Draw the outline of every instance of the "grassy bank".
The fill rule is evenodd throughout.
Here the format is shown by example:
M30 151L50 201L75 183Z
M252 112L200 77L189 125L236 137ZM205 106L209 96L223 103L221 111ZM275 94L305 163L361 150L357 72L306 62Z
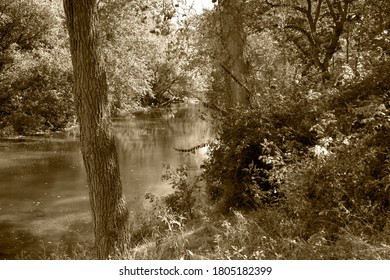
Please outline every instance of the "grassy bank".
M140 213L137 219L146 218L145 222L134 228L133 237L133 246L122 259L154 260L161 259L224 260L230 259L245 260L258 260L262 259L275 260L354 260L364 259L377 260L390 259L390 229L380 232L373 231L369 234L363 235L358 235L351 230L345 229L331 238L324 232L319 232L307 238L302 237L304 228L299 219L290 217L284 210L280 209L262 209L245 213L236 211L224 216L213 213L209 213L200 218L188 221L184 224L168 213L156 216L154 211ZM39 259L74 259L79 260L94 259L92 242L75 245L71 247L59 245L55 248L42 248L42 253ZM29 255L20 255L20 259L29 259ZM137 240L141 232L145 234L142 238Z

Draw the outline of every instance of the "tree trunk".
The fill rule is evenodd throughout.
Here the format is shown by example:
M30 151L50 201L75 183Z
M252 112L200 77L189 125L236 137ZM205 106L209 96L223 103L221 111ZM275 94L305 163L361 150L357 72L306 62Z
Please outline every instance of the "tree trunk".
M80 133L81 149L86 170L92 211L95 237L95 243L98 260L118 256L124 252L129 243L128 222L128 212L122 190L116 147L111 125L108 95L108 87L101 52L98 45L98 37L96 32L97 18L97 0L63 0L69 35L74 77L74 96L77 114L80 127Z
M223 49L226 55L224 64L236 78L245 84L248 73L248 66L244 58L244 54L246 42L246 37L243 25L242 9L243 1L241 0L224 0L219 2L219 7L221 14L221 21ZM249 107L249 92L230 76L231 75L226 74L225 78L227 82L227 90L229 91L230 99L230 106Z

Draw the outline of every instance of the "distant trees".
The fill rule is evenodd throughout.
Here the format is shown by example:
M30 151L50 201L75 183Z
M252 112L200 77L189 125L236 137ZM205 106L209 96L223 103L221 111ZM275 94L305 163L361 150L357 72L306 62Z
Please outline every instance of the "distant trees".
M127 248L130 238L128 230L128 212L122 191L117 154L114 136L112 132L110 106L106 76L101 47L98 40L97 24L98 20L97 0L80 1L76 0L64 0L64 6L69 34L74 77L74 95L76 110L80 126L81 149L86 170L92 211L95 236L95 243L98 259L106 259L123 254Z
M38 1L5 0L0 3L0 124L0 135L21 134L29 134L49 130L54 131L63 129L74 119L73 106L70 91L72 81L69 57L62 47L63 39L65 34L59 20L58 10L44 2Z
M67 50L67 37L63 20L63 11L57 1L33 0L5 0L0 2L0 101L0 123L1 135L24 134L34 134L38 132L59 131L76 123L71 89L73 81L70 56ZM122 1L102 0L98 5L100 38L105 60L111 62L106 64L112 115L124 114L144 106L163 104L174 97L181 97L193 92L193 79L184 58L189 54L188 33L184 27L186 18L182 12L179 25L174 18L180 10L168 0L164 5L159 1Z
M135 104L146 106L163 104L174 97L180 97L187 94L187 89L191 87L190 80L190 74L184 70L186 53L184 49L187 44L185 37L186 30L183 26L186 16L170 1L116 1L107 0L99 2L99 17L101 21L99 27L102 32L101 39L103 43L105 55L110 62L107 66L107 72L109 80L109 89L113 112L115 114L126 112Z
M230 109L236 107L248 108L250 101L250 92L247 87L247 80L249 73L249 67L246 54L247 46L247 35L244 29L244 1L238 1L224 0L217 3L214 10L205 12L193 18L191 22L191 28L196 29L193 35L193 39L195 51L193 56L191 57L192 67L198 74L198 78L203 77L200 79L207 82L207 86L202 87L207 97L208 101L219 108Z
M8 49L13 45L17 45L21 50L31 50L41 43L48 43L47 38L47 34L52 26L54 21L51 17L50 11L47 6L37 4L32 1L22 1L18 0L14 1L9 0L5 0L0 3L0 51L3 52ZM2 59L1 66L3 66L7 62Z
M189 27L191 20L191 7L188 7L185 1L175 1L168 0L164 1L150 1L148 7L145 11L152 26L149 31L153 36L156 52L149 57L148 62L148 67L151 71L152 75L150 77L151 94L142 101L151 103L165 105L175 98L182 98L194 94L197 90L194 85L192 66L190 60L191 55L194 51L194 46L192 40L194 32Z

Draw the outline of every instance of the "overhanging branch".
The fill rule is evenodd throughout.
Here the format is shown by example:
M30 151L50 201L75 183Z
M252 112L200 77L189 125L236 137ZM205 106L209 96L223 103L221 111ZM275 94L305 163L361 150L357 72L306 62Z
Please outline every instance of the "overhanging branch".
M241 81L224 65L221 62L220 65L224 70L225 71L229 74L231 78L243 88L252 96L254 95L252 91Z

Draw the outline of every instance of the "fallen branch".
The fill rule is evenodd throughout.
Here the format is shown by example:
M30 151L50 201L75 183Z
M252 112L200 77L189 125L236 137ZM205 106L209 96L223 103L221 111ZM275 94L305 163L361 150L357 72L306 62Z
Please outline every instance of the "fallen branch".
M168 107L171 103L175 102L174 101L173 97L172 99L170 99L160 104L160 107Z
M208 143L203 143L198 145L197 145L188 149L181 149L175 148L173 149L179 152L188 152L195 153L195 151L208 145Z

